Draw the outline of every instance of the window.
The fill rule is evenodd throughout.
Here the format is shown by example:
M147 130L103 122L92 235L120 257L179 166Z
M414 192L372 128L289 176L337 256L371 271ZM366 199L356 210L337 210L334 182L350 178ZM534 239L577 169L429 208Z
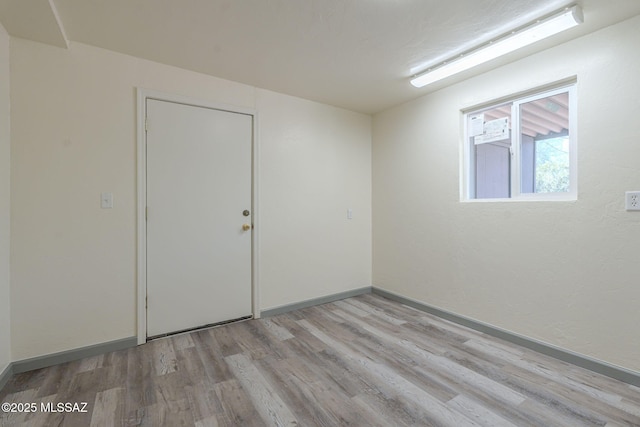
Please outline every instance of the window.
M577 189L576 165L575 98L575 85L545 91L478 109L465 113L465 194L464 199L570 200L576 199Z

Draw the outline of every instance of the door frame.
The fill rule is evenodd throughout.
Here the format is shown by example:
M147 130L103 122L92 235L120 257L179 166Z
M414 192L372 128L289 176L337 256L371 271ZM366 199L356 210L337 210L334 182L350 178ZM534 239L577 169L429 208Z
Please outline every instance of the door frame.
M144 344L147 339L147 257L146 244L147 240L146 219L146 203L147 199L146 188L147 165L146 160L146 99L151 99L248 115L252 117L252 192L251 196L253 229L251 239L251 299L252 314L254 318L260 318L258 277L259 265L259 214L258 203L259 199L258 172L258 115L255 109L247 108L153 90L137 87L137 94L137 243L137 345Z

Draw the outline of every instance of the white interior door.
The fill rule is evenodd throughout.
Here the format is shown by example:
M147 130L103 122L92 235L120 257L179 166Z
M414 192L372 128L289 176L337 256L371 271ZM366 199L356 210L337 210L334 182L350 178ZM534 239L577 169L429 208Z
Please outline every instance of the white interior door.
M146 99L147 121L146 153L147 175L147 336L150 337L239 318L251 315L251 229L242 229L251 224L252 162L252 134L253 118L249 115L164 101Z

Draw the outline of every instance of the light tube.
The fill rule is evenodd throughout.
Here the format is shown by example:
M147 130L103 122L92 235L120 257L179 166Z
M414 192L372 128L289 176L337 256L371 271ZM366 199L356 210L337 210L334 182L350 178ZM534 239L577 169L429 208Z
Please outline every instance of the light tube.
M427 85L494 59L501 56L578 25L583 22L582 9L575 5L544 19L528 24L520 30L512 32L486 45L473 49L467 53L443 62L440 66L426 71L416 76L410 81L413 86L420 87Z

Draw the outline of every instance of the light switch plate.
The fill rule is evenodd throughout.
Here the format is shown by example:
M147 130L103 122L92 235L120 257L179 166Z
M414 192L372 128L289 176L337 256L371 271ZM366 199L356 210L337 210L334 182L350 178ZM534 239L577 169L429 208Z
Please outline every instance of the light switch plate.
M109 209L113 208L113 193L109 192L105 192L101 193L101 208L104 209Z

